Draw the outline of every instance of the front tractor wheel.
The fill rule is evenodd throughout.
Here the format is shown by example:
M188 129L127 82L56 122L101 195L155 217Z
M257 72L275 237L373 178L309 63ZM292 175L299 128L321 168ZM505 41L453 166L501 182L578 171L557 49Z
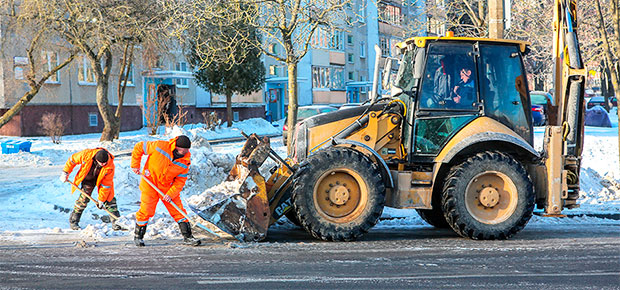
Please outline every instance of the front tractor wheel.
M376 224L383 211L385 199L385 188L381 176L381 172L375 163L360 152L351 149L338 147L319 151L308 158L307 164L301 168L302 172L294 179L293 200L293 207L298 219L303 227L312 235L318 239L334 241L348 241L356 239L365 233Z
M523 229L531 217L535 202L535 195L532 183L527 172L520 162L508 155L497 152L483 152L469 158L460 164L453 167L445 182L442 198L442 206L447 222L454 231L464 237L483 240L506 239Z

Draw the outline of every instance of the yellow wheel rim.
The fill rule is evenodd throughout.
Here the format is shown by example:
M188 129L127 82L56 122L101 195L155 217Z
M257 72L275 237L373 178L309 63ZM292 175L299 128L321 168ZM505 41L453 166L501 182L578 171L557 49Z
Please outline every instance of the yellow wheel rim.
M319 215L328 220L335 223L347 223L359 217L362 213L368 201L368 186L359 174L349 169L343 168L339 168L328 171L319 178L313 189L313 195L314 205Z
M500 172L492 171L488 171L478 175L471 180L466 188L465 197L465 202L467 210L473 218L480 222L487 224L497 224L505 221L514 214L518 200L518 192L516 187L512 180L506 175Z

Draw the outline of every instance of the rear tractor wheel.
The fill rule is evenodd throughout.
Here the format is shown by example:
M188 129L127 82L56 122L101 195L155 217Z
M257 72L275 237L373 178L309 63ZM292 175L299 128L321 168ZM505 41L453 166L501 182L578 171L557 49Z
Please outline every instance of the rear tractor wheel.
M385 186L381 177L381 172L375 163L358 151L346 148L338 147L323 150L311 155L294 181L293 198L293 206L297 217L303 228L316 238L331 241L351 241L360 237L376 224L383 211L385 199Z
M499 152L483 152L469 158L460 164L453 167L445 182L442 198L442 206L447 222L455 232L464 237L483 240L506 239L523 229L531 217L535 202L535 195L532 183L527 172L521 163L510 156Z

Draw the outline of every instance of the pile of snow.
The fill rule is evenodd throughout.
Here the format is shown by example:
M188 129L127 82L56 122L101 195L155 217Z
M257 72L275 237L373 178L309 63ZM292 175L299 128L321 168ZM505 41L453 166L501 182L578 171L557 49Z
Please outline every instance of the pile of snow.
M265 135L277 135L283 132L264 119L258 118L254 118L238 122L234 122L231 127L226 127L226 125L221 125L212 130L207 130L203 124L196 124L186 125L182 127L175 126L172 128L166 128L166 135L172 137L180 135L185 135L191 138L202 138L206 140L225 139L243 137L241 133L242 131L247 134L255 133L262 136Z
M47 156L20 151L20 152L12 154L0 154L0 166L8 167L27 166L48 166L53 164L52 159Z

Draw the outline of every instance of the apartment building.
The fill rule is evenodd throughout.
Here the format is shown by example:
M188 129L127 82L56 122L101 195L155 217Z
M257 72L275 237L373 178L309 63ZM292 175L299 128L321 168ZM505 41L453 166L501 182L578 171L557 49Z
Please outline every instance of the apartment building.
M310 50L298 65L298 100L300 105L357 103L367 100L371 89L375 62L375 45L381 47L380 67L388 57L396 57L395 44L413 35L406 35L406 27L412 19L421 20L423 2L407 0L353 0L347 7L352 25L343 25L342 30L330 31L319 27L313 36ZM285 117L288 102L287 93L287 67L267 57L264 61L267 70L265 90L266 112L275 120ZM281 48L273 44L269 47L275 54Z
M173 95L171 106L181 105L185 111L188 123L198 123L203 121L202 112L216 112L222 120L226 118L225 98L207 92L195 83L190 68L181 51L173 51L160 55L155 66L149 68L145 66L141 48L137 46L133 63L126 81L127 85L124 98L121 131L136 130L146 125L146 119L143 113L148 97L152 98L164 89ZM42 116L48 113L59 114L65 122L65 134L77 134L101 132L103 128L103 122L96 103L96 94L97 82L89 60L83 55L78 55L74 61L59 71L45 82L36 96L7 124L0 129L0 135L23 136L36 136L42 134L40 123ZM26 50L28 44L23 41L20 36L13 33L0 33L0 115L7 111L30 89L25 80L29 68ZM265 111L261 92L253 96L235 97L233 116L235 120L257 117L264 117ZM42 69L48 71L69 57L68 51L60 46L50 45L40 53ZM118 85L120 57L113 60L108 91L108 98L112 106L118 106Z

